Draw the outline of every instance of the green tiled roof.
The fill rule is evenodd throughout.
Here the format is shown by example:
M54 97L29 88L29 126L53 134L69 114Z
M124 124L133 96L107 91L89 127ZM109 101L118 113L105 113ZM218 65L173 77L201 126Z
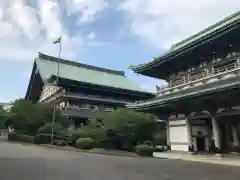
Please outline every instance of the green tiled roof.
M202 38L202 37L206 36L211 33L217 30L222 28L227 25L232 23L240 19L240 11L239 11L235 13L214 24L205 29L194 35L184 40L179 42L172 46L172 49L171 47L170 51L174 51L187 45L197 40Z
M134 83L130 81L125 77L124 72L120 71L116 71L108 69L92 66L84 64L66 60L61 59L60 61L59 68L59 77L62 78L76 81L81 82L115 88L148 93L148 91L144 90ZM53 75L57 76L57 66L58 58L39 53L39 57L35 60L37 67L37 69L43 79L44 80L49 78Z
M208 39L210 35L221 30L224 30L224 28L233 24L235 24L239 25L240 21L240 11L237 11L237 12L212 25L196 34L180 42L175 44L165 53L161 56L153 58L153 60L147 63L141 64L135 66L131 66L130 68L135 71L140 71L153 65L163 60L168 58L173 54L178 52L185 48L186 48L197 42L203 41L203 39Z
M223 90L224 89L229 89L233 87L239 87L240 83L240 80L236 77L231 77L233 78L222 79L218 81L213 82L204 84L197 86L190 87L186 89L181 90L162 95L145 101L140 101L133 104L129 104L127 107L135 109L141 109L149 107L158 106L164 106L168 105L173 102L184 100L188 98L201 96L205 94L212 93Z

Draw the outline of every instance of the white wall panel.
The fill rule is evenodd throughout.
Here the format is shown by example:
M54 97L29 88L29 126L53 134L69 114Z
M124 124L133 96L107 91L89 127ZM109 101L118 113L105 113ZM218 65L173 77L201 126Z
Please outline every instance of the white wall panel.
M185 125L186 124L186 120L176 120L172 121L169 121L169 125L171 126L172 124L172 126L179 125Z
M188 142L187 134L187 130L186 126L172 126L174 127L170 127L170 142L186 143Z
M188 145L182 145L178 144L180 145L171 145L171 150L174 151L188 151Z

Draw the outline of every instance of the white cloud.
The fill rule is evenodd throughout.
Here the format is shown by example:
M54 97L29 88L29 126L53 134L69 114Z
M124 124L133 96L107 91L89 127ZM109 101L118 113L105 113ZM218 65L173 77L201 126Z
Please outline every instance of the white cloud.
M3 16L3 11L0 7L0 20L2 20Z
M99 12L103 11L108 5L108 3L104 0L68 0L67 7L68 5L68 12L70 15L73 14L77 14L79 23L85 23L93 21L97 16Z
M61 35L63 42L63 51L62 56L66 58L73 58L78 54L81 47L90 42L95 41L94 34L88 35L93 38L88 39L81 34L70 35L70 29L66 25L65 21L67 17L63 17L66 10L79 16L81 22L81 18L85 18L85 22L87 21L86 16L90 22L90 20L94 20L96 14L104 9L108 5L102 0L91 1L85 0L35 0L36 7L29 6L26 0L0 0L0 59L9 60L16 61L32 61L39 51L50 54L57 55L58 47L52 44L52 41ZM61 6L64 1L67 6Z
M37 3L38 8L34 8L27 5L25 0L9 0L4 3L0 3L0 8L3 12L4 15L0 21L0 57L1 59L19 61L26 60L32 60L36 56L38 51L42 51L51 54L57 54L57 48L52 43L53 39L62 34L65 48L64 56L70 56L74 50L73 46L77 48L82 45L82 41L80 35L78 41L68 35L67 30L62 25L61 19L59 13L60 9L59 9L57 0L39 0Z
M44 28L47 38L51 38L51 39L57 36L59 36L65 33L63 28L62 25L59 5L57 1L45 0L40 0L39 3L39 15L41 19L42 27Z
M96 38L96 34L93 32L92 32L88 34L87 37L87 38L92 40Z
M58 45L54 45L52 42L61 35L62 37L62 57L65 58L78 60L77 58L84 46L89 46L89 43L99 43L94 35L95 34L89 34L90 38L84 37L80 30L79 33L72 33L72 28L76 28L78 26L67 26L68 22L67 21L66 11L73 13L73 8L67 5L74 2L76 6L79 2L75 0L31 0L31 4L35 6L30 6L27 2L27 0L0 0L0 66L8 71L0 71L0 80L8 79L12 83L5 84L5 89L0 90L0 100L7 100L16 98L15 94L25 93L26 87L23 86L23 80L25 83L27 74L29 78L33 59L37 56L37 52L43 52L52 55L58 55ZM89 3L81 9L74 5L74 15L78 16L79 21L82 21L81 18L91 21L95 19L97 13L98 13L105 8L100 6L101 1L99 0L95 3ZM20 80L20 74L25 77ZM19 81L21 81L19 84L15 84ZM66 6L62 6L65 2ZM13 70L16 73L12 73ZM19 86L19 88L14 88Z
M150 0L146 1L140 0L125 0L120 4L119 9L125 12L127 17L130 22L132 33L139 36L148 42L156 47L169 48L172 44L185 38L199 31L221 19L230 14L240 9L240 0L203 0L199 1L187 0Z

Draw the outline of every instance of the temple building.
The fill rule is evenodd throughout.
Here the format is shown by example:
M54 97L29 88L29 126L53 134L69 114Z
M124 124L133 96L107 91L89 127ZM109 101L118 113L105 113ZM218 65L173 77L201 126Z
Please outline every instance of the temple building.
M143 99L145 100L154 97L154 94L146 91L142 89L137 85L128 80L123 72L92 66L85 64L57 58L45 54L39 53L34 62L32 72L26 94L25 99L33 102L34 103L48 103L55 102L58 108L60 108L63 115L67 116L73 123L76 128L88 122L89 118L101 118L106 113L114 111L120 108L124 108L126 104L138 100ZM56 87L57 73L57 68L59 67L58 85Z
M172 46L166 53L159 57L155 58L150 62L130 67L135 72L147 76L164 80L168 83L165 87L157 87L157 91L156 96L145 101L138 101L127 105L127 107L139 111L147 112L155 114L161 119L166 121L168 145L175 151L186 151L222 153L234 152L239 151L240 117L240 20L240 11L239 11L194 35Z

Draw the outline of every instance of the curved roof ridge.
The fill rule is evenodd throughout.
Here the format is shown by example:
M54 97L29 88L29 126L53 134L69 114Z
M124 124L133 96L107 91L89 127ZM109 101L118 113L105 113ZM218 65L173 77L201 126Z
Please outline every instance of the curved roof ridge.
M240 10L236 12L235 13L228 16L223 19L220 19L222 20L216 22L215 24L211 25L206 28L205 28L197 33L196 33L189 37L183 40L172 45L172 49L171 47L170 50L173 49L177 48L178 46L183 44L184 43L185 43L190 40L191 40L196 37L202 34L207 32L212 29L215 28L220 25L230 20L235 17L240 15Z
M172 45L170 49L165 53L162 55L155 58L149 62L144 63L129 67L134 71L137 72L145 71L144 70L155 64L160 62L163 59L165 59L169 57L173 54L178 52L194 43L199 41L202 39L207 38L212 34L219 31L224 30L225 26L230 27L231 25L238 24L239 28L240 26L240 10L231 15L206 28L198 33L184 40Z

